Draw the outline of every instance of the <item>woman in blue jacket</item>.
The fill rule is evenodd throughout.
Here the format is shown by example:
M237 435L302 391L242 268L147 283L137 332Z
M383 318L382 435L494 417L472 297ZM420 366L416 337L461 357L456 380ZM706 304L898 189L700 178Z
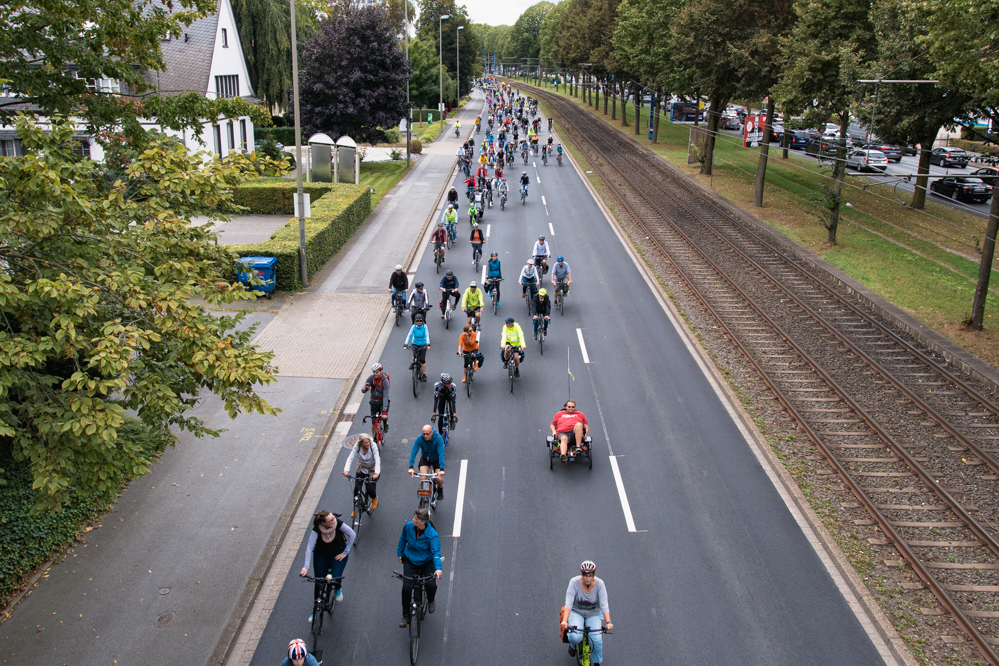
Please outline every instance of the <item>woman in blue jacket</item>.
M403 566L403 577L402 599L403 615L399 625L402 629L408 626L413 584L412 578L434 576L425 586L429 614L436 611L435 600L437 588L436 580L442 576L442 564L439 535L429 521L429 512L422 508L415 511L413 519L405 524L401 533L397 550L398 557Z
M421 380L426 383L426 352L430 345L429 330L425 323L423 314L417 314L415 318L415 322L408 334L404 343L404 349L412 345L414 354L421 365Z

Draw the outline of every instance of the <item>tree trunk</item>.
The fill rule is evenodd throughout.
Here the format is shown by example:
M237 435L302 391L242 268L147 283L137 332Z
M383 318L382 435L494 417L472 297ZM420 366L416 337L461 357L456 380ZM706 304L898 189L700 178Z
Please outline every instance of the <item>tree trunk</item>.
M694 102L695 112L694 126L696 127L699 126L699 114L700 94L699 90L695 92Z
M709 96L710 106L704 144L703 160L700 173L704 175L712 175L713 169L713 164L715 140L715 135L717 134L721 113L718 109L724 109L728 102L728 98L713 93Z
M979 276L973 304L971 326L972 330L983 330L984 315L996 243L996 236L999 229L999 196L993 195L986 231L982 244L982 256L980 265Z
M662 101L662 96L660 91L655 92L654 105L653 136L652 140L653 144L658 144L658 137L660 121L660 108Z
M627 113L627 99L628 95L625 86L623 82L620 83L621 101L621 105L622 127L627 127L629 124Z
M827 241L830 245L835 245L838 226L841 201L845 175L845 162L847 133L849 125L849 115L848 110L842 110L841 116L839 144L837 150L837 157L833 171L833 199L830 218L827 228L828 232Z
M608 87L605 79L604 88L604 102L603 115L608 115Z
M930 165L929 161L933 142L937 132L933 133L921 138L920 142L919 157L916 174L929 174L929 169ZM917 176L911 207L918 210L924 210L928 183L928 178L925 176ZM924 146L929 146L929 148L923 149Z
M791 130L789 130L785 124L785 125L782 137L782 159L786 160L789 159L789 150L790 134ZM787 118L785 117L785 122Z
M617 104L617 94L616 83L613 81L610 87L611 102L610 106L611 110L611 119L612 121L616 120ZM606 109L605 112L606 115Z
M768 99L763 141L761 147L755 186L754 207L762 207L766 173L775 107L775 102L772 96Z
M599 111L600 101L600 84L598 80L594 77L593 81L594 95L594 109Z
M641 122L642 96L642 89L637 83L634 87L635 101L635 120L634 133L637 137L639 133Z

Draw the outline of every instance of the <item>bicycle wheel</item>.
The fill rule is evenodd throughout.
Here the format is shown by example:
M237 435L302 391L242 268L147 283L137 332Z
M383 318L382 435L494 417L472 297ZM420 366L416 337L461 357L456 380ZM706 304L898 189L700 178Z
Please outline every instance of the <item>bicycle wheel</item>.
M542 356L543 354L543 342L545 335L544 330L544 326L543 321L539 327L539 334L538 338L539 344L539 351Z
M478 273L479 269L480 259L480 254L477 250L475 253L474 264L476 273Z
M365 506L364 505L363 495L359 495L355 497L352 515L352 523L351 527L355 533L354 545L356 546L359 540L359 534L361 523L361 515L363 514ZM364 491L362 483L362 494Z
M398 327L400 324L401 317L402 313L402 309L400 307L396 306L395 326Z
M411 665L415 666L417 662L420 636L420 614L417 606L415 604L411 610L410 625L410 657Z
M318 639L322 629L324 604L320 600L316 600L314 604L312 619L313 651L314 653L317 647Z
M414 361L413 373L412 374L413 388L413 392L414 398L418 397L419 390L421 382L420 377L419 364Z
M449 323L451 319L451 309L449 304L445 309L445 326L447 330L449 327Z
M439 273L442 260L439 252L435 255L436 272Z
M564 291L560 293L559 299L559 303L560 315L564 317L564 307L565 295Z
M508 371L510 383L510 392L513 393L515 374L514 376L515 368L513 359L511 353L511 358L508 364Z

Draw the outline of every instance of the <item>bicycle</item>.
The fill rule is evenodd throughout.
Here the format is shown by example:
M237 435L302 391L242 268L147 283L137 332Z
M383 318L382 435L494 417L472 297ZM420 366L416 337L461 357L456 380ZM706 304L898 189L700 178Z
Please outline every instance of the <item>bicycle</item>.
M398 289L393 297L393 308L395 312L395 326L399 326L401 317L406 307L406 300L405 293L399 290Z
M559 308L560 314L564 316L564 303L567 293L565 290L565 282L562 280L557 280L555 284L555 290L554 307Z
M409 634L410 638L410 661L412 666L417 663L421 626L423 620L428 611L428 603L424 587L434 576L416 577L409 577L398 571L393 571L394 576L402 580L409 580L413 582L412 597L410 608Z
M445 328L448 329L453 312L452 299L452 292L443 292L443 297L445 301L444 305L445 307L444 312Z
M537 284L533 283L527 283L527 290L525 295L525 299L527 302L528 317L533 317L533 298L536 293L538 289Z
M528 192L526 187L522 187L521 190L521 195L520 197L522 205L526 205L526 199L528 195Z
M355 481L359 478L362 480L360 491L354 495L353 509L351 515L352 519L352 523L351 527L355 533L354 547L358 545L362 516L365 513L371 514L371 502L367 492L368 483L372 481L371 477L366 474L359 477L351 476L346 477L349 482Z
M415 475L419 482L417 493L418 497L418 508L425 509L431 513L436 509L437 501L437 489L435 481L437 474L436 472L430 472L426 473L420 472Z
M445 448L448 446L449 442L450 420L448 414L446 413L442 415L442 430L441 434ZM431 423L436 422L437 413L433 413L431 417ZM437 507L435 503L433 507Z
M570 654L576 657L577 666L591 666L590 657L592 650L592 643L589 637L590 633L595 633L612 634L605 627L598 630L590 629L584 622L584 627L582 628L583 638L581 642L574 648L570 646ZM581 629L571 624L566 631L573 630L579 631Z
M521 154L523 161L524 165L528 165L528 150L524 148L521 152Z
M473 261L476 273L478 273L479 269L480 262L482 254L482 243L473 244Z
M510 384L510 392L513 393L514 383L516 376L517 365L514 360L513 356L520 353L519 349L514 351L511 345L507 345L505 349L510 350L509 358L505 363L508 373Z
M421 369L421 364L419 360L419 351L422 346L412 345L413 356L413 360L410 368L412 372L413 393L414 398L418 397L420 387L423 381ZM428 349L429 345L426 346Z
M558 154L557 152L557 164L560 168L563 165L562 154L560 151Z
M381 447L383 442L385 431L385 420L380 415L374 422L375 435L374 439L376 444ZM367 423L372 417L369 414L362 419L362 423Z
M548 161L548 152L543 150L541 153L543 164L546 168Z
M487 278L487 284L489 287L488 291L491 295L494 316L497 312L499 303L500 303L500 288L499 284L502 280L502 278Z
M537 339L539 343L539 351L543 356L543 341L546 335L547 324L545 315L536 315L535 318L538 322L538 328Z
M456 242L456 222L446 222L447 236L447 248L453 247Z
M457 126L456 125L454 131L456 139L460 138L460 128Z
M443 253L440 248L434 251L435 259L434 259L436 266L436 271L439 275L440 267L443 262L444 258Z
M462 352L466 381L465 380L467 397L471 399L473 378L476 368L478 357L476 352Z
M507 201L507 195L505 192L501 193L500 202L501 210L505 210L505 205Z
M308 576L303 577L303 581L322 584L320 595L314 602L311 623L311 629L313 637L313 652L316 652L318 638L322 631L324 614L328 614L332 617L332 613L336 606L335 596L330 593L335 584L341 582L343 577L333 577L329 574L324 578L319 578Z

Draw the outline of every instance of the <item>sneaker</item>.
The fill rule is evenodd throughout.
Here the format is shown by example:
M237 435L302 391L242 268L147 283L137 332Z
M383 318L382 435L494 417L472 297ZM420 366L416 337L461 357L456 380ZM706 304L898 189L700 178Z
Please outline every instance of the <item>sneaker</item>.
M441 319L444 319L445 317L443 313L441 315Z
M569 654L571 657L575 657L576 653L575 647L574 647L570 645L568 649Z
M500 307L501 305L500 301L497 301L497 307Z
M409 619L407 615L403 615L399 625L400 628L405 628L409 626Z
M431 615L432 614L436 611L436 606L435 602L431 601L428 605L428 611Z
M514 374L515 378L519 378L520 376L519 368L516 369Z
M561 457L561 463L564 467L567 463L568 458L566 454L562 454Z
M534 333L533 336L534 340L537 340L537 333Z
M313 621L314 614L311 614L310 612L310 616L308 618L307 623L311 625Z
M478 371L479 369L479 364L477 361L473 363L473 371Z
M378 499L379 498L375 497L371 500L370 508L369 506L369 511L376 509L378 504Z
M386 433L389 431L389 425L387 421L384 421L384 423L383 432Z
M342 590L342 588L336 590L335 597L334 597L336 602L342 602L344 597Z
M443 492L443 486L439 486L437 489L437 499L442 501L444 497Z

